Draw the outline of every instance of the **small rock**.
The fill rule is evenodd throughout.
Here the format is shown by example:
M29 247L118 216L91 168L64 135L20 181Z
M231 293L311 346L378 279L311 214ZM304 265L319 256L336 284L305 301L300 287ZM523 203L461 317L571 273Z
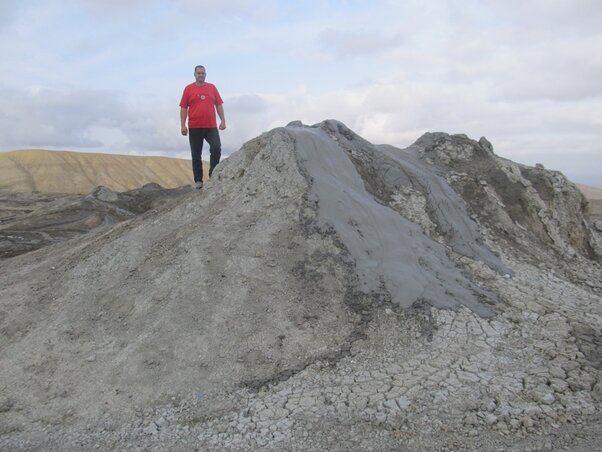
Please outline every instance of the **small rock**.
M277 431L273 433L274 442L281 442L285 440L286 438L286 436L282 433Z
M411 405L411 401L405 397L402 396L397 399L397 403L401 409L406 409Z
M561 379L565 379L566 377L566 372L561 367L557 366L551 366L549 370L551 376L555 378Z
M99 186L95 191L93 194L96 198L102 201L109 202L116 202L120 199L119 198L118 194L114 192L110 189L104 186Z
M524 416L521 420L521 425L526 428L531 428L534 426L534 422L532 418L528 416Z
M383 405L387 408L391 410L396 411L399 409L397 403L396 404L395 400L385 400L383 403Z
M487 413L485 416L485 422L489 425L493 425L497 423L498 419L495 415L491 413Z
M491 399L486 399L481 405L481 407L483 411L491 412L495 411L497 405L496 404L495 400Z
M464 424L467 425L474 426L478 424L478 419L475 413L469 413L464 419Z
M592 389L592 396L596 401L601 402L602 402L602 376L600 376L597 381L594 385Z
M168 424L167 420L163 417L160 417L155 423L159 428L163 428L168 425Z
M153 422L151 422L148 426L143 429L143 433L147 434L148 435L154 435L158 433L158 429L157 425Z
M505 433L509 433L508 425L507 425L505 421L501 420L495 426L498 431Z
M2 396L0 396L0 412L7 412L11 410L13 406L13 402L9 399Z

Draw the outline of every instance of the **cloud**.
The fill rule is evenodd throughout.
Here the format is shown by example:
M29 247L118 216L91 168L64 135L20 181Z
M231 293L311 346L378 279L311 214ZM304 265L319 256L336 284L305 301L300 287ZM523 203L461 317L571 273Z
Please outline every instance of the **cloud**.
M132 98L128 99L123 93L108 90L50 89L32 85L28 90L0 90L0 129L2 133L1 145L5 149L41 147L55 149L82 150L104 152L127 153L131 151L145 151L149 153L163 153L178 152L187 147L187 143L180 133L178 110L169 102L162 102L158 99Z
M12 90L4 89L0 91L0 111L4 112L0 118L0 129L2 133L2 144L6 147L75 147L95 147L103 144L86 131L92 126L117 127L125 112L124 107L115 93L93 90L66 90L48 89L38 86L33 86L26 90Z
M486 5L494 13L497 20L502 23L512 24L521 28L527 26L537 33L545 33L551 35L556 35L576 32L580 34L598 34L602 20L602 3L598 0L531 0L527 2L519 0L508 0L501 2L494 0L487 0Z
M9 25L13 25L12 24L17 14L17 10L22 3L23 2L18 2L10 3L7 1L2 1L0 4L0 25L1 25L0 29L6 33ZM0 30L0 35L2 32Z
M143 0L83 0L79 2L89 13L106 17L128 15L136 12L142 9L146 2Z
M595 38L574 38L558 40L552 40L535 44L528 44L520 50L510 59L507 71L508 77L499 77L499 86L498 98L517 100L534 99L548 99L561 102L573 100L583 100L595 97L602 96L602 57L596 49L602 48L602 36Z
M242 95L228 99L228 107L241 114L253 114L262 113L267 112L268 106L265 100L261 97L257 95Z
M445 51L457 70L456 75L475 80L487 80L493 97L498 100L521 101L536 99L563 102L588 99L602 95L602 85L598 82L602 77L602 56L598 50L602 45L602 33L599 25L602 21L602 2L595 0L535 0L524 2L519 0L478 2L470 8L454 0L455 9L462 12L453 31L453 38ZM477 16L470 16L467 12L472 12Z
M245 0L230 0L226 2L222 0L176 0L172 2L186 14L192 14L201 18L206 17L220 17L225 20L233 19L242 19L262 22L271 20L275 18L279 7L277 0L265 0L261 2L249 2Z
M403 41L401 34L396 34L388 36L375 32L363 30L354 31L330 29L326 29L319 34L316 41L320 48L336 58L344 58L365 55L373 55L401 45Z

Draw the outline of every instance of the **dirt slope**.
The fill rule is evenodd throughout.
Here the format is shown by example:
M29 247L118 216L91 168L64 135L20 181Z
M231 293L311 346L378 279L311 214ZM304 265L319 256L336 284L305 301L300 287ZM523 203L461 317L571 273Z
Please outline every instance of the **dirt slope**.
M35 193L0 190L0 260L25 253L84 234L99 233L110 228L119 222L130 219L137 215L159 206L193 189L190 185L172 189L165 189L156 184L147 184L141 188L117 194L106 187L98 187L86 196L50 193Z
M148 183L155 183L169 189L193 183L191 161L161 157L150 157L40 150L21 150L11 152L0 152L0 189L25 192L35 191L56 193L85 194L90 192L98 186L105 186L115 191L126 191L141 187Z
M106 449L301 450L421 450L594 449L600 438L602 295L602 273L592 231L587 227L581 193L560 174L522 166L497 158L487 140L475 141L461 135L427 134L408 149L374 146L335 120L308 127L296 122L257 137L220 165L204 189L120 223L103 234L80 237L0 262L0 449Z
M594 224L595 229L602 233L602 189L590 186L578 185L579 188L586 197L588 199L589 203L587 210L588 215Z
M580 184L577 184L578 187L586 197L590 200L602 200L602 188L589 186Z

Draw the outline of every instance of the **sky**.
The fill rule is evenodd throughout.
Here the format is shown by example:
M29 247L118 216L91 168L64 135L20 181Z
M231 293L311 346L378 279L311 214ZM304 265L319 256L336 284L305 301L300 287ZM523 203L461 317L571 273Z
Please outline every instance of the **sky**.
M180 134L179 103L185 85L194 82L193 67L199 63L207 68L207 81L216 85L224 101L227 129L221 133L223 156L237 151L245 141L296 119L311 125L326 119L337 119L374 144L390 144L404 149L426 132L463 133L476 140L485 135L498 155L526 165L543 164L546 168L561 171L572 181L602 188L602 0L314 0L300 1L270 0L251 2L240 0L0 0L0 151L35 148L191 158L187 139Z

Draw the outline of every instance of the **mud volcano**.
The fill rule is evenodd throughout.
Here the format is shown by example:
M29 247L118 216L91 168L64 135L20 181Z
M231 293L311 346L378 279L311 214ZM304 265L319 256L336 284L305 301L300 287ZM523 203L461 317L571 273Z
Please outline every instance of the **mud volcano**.
M94 234L86 234L0 262L0 447L11 449L80 448L289 449L374 450L456 447L481 450L540 445L544 433L552 449L590 447L599 441L601 295L600 251L584 211L586 203L578 189L559 173L520 165L497 157L486 138L477 142L463 135L427 134L406 150L370 144L336 120L309 127L296 122L254 138L222 163L203 190L185 193L162 206Z

